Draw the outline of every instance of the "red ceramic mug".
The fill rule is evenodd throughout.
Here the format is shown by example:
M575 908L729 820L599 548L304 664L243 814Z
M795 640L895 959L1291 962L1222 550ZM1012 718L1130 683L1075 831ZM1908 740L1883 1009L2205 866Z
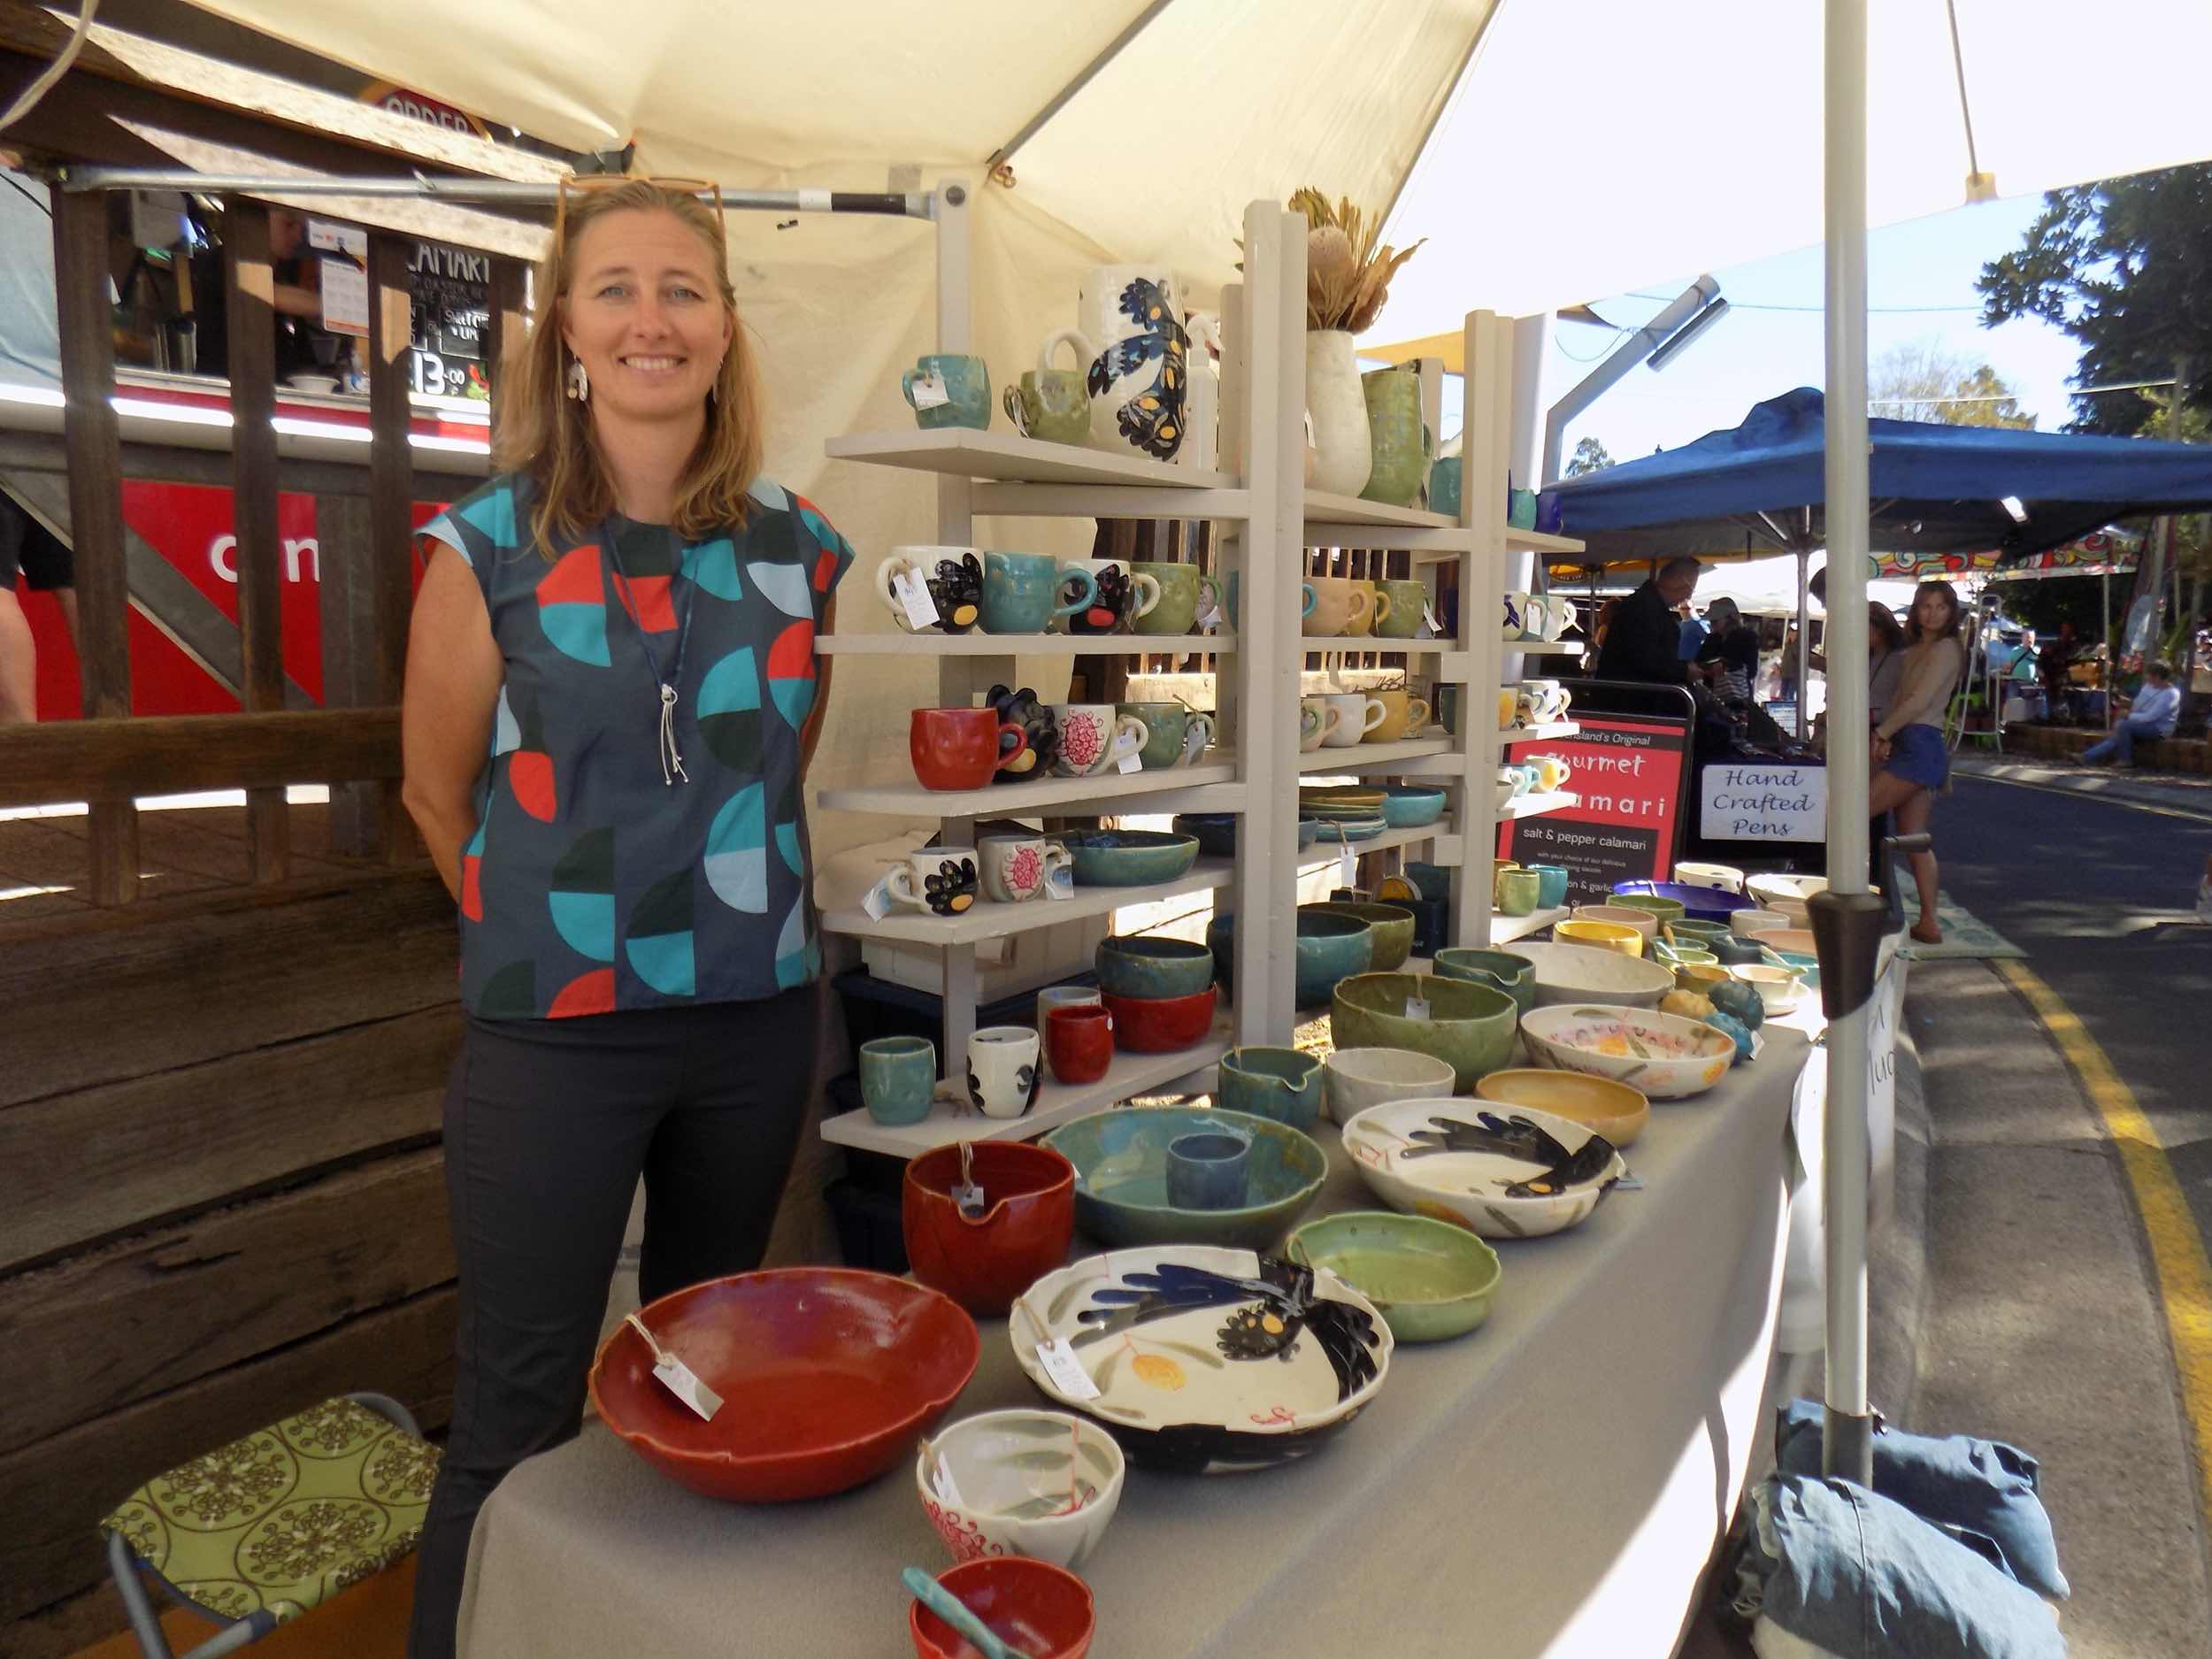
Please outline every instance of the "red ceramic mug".
M949 791L979 788L989 785L994 775L1028 752L1028 740L1022 726L1002 722L993 709L929 708L912 710L910 732L910 752L916 775L926 789Z
M1063 1084L1079 1085L1094 1082L1104 1077L1113 1053L1113 1020L1102 1005L1090 1003L1052 1007L1047 1013L1047 1052L1053 1075Z

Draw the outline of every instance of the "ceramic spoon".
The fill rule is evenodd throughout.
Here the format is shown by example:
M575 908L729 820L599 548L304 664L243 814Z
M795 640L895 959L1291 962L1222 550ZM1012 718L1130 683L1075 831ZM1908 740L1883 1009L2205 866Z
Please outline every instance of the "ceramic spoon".
M988 1659L1030 1659L1024 1651L1011 1647L994 1633L959 1598L918 1566L910 1566L902 1570L902 1578L908 1590L977 1647Z

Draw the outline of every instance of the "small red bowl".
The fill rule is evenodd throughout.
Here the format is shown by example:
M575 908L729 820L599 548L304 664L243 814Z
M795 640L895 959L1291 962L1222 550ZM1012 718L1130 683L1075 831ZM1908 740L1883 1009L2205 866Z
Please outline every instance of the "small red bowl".
M1136 998L1102 993L1102 1001L1113 1018L1117 1045L1125 1051L1149 1053L1168 1052L1188 1048L1199 1042L1210 1030L1216 1013L1217 986L1209 986L1202 991L1187 995L1164 998Z
M1083 1580L1064 1569L1027 1556L987 1557L957 1565L937 1576L939 1583L963 1601L1001 1640L1035 1659L1085 1659L1095 1626L1093 1596ZM979 1649L918 1601L910 1603L910 1634L918 1659L980 1659Z
M902 1180L902 1219L903 1237L913 1276L925 1285L941 1291L978 1317L1003 1317L1018 1295L1040 1277L1064 1265L1074 1224L1074 1167L1065 1156L1049 1148L1018 1142L983 1141L972 1144L973 1179L984 1188L986 1212L975 1219L962 1215L950 1193L962 1178L961 1148L956 1144L934 1149L909 1162Z
M588 1377L589 1395L599 1416L645 1460L678 1482L707 1496L738 1502L779 1502L828 1495L865 1482L910 1458L920 1437L950 1407L978 1366L981 1342L972 1317L937 1291L884 1273L805 1266L741 1274L686 1287L641 1310L639 1317L657 1340L725 1401L712 1421L703 1420L655 1377L649 1345L626 1322L603 1344Z

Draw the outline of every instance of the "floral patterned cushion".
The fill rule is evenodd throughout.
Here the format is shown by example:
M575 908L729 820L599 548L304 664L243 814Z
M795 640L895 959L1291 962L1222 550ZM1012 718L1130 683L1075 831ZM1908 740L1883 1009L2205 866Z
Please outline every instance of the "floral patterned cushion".
M242 1620L260 1611L282 1623L405 1555L416 1544L438 1465L439 1451L354 1401L336 1397L155 1478L123 1501L101 1524L104 1533L119 1533L141 1561L181 1597L223 1618Z

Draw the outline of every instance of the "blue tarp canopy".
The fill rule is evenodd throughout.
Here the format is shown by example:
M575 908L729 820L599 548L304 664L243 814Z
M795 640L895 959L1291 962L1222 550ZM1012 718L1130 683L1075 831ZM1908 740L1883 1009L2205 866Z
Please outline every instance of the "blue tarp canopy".
M1870 419L1872 546L1880 551L1985 551L2017 557L2061 545L2122 515L2212 509L2212 445L1878 419ZM1593 561L1814 549L1824 545L1824 403L1820 391L1801 388L1755 405L1740 427L1715 432L1677 449L1560 482L1544 494L1558 505L1561 533L1584 541ZM2015 497L2027 515L2019 522L2003 503Z

